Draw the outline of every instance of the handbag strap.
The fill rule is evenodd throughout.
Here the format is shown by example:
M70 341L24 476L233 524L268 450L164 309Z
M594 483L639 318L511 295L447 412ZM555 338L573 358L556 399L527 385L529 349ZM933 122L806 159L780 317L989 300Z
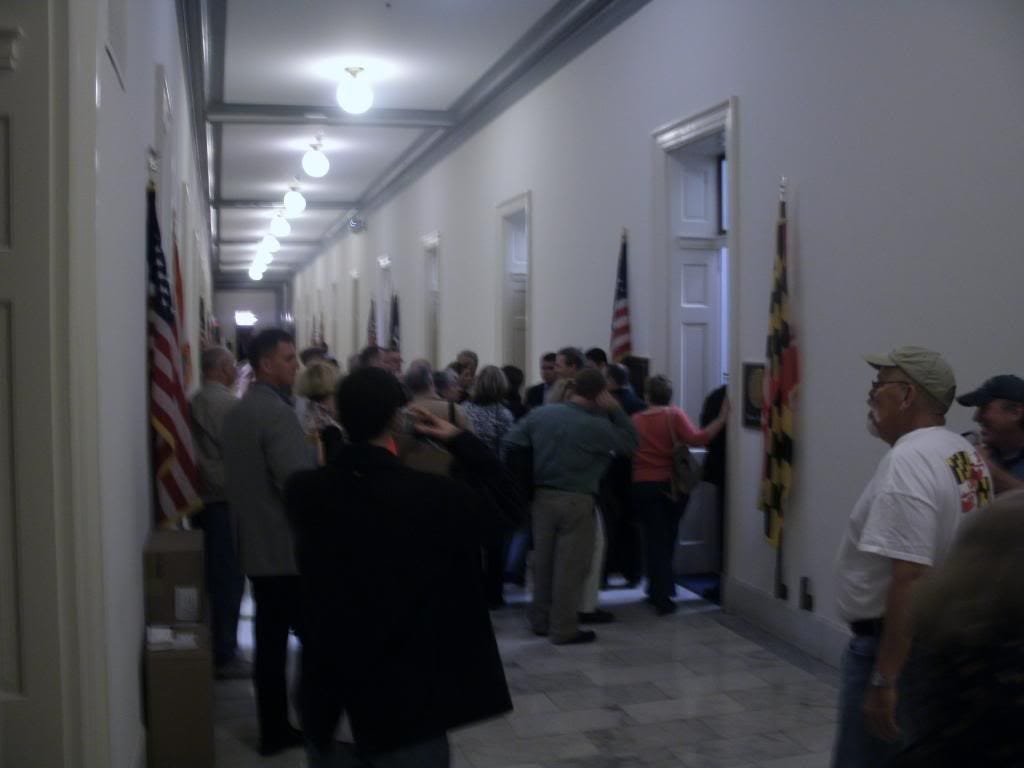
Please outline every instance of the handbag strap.
M667 406L664 412L666 416L673 449L674 449L680 444L675 434L672 423L672 417L670 407Z

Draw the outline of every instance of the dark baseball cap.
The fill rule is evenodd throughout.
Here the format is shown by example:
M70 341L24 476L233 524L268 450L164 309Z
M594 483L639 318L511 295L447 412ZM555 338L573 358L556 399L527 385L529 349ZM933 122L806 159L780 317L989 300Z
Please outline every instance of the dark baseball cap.
M981 407L996 399L1002 399L1015 402L1024 403L1024 380L1014 375L1005 374L992 377L983 383L980 387L956 398L959 404L970 407Z

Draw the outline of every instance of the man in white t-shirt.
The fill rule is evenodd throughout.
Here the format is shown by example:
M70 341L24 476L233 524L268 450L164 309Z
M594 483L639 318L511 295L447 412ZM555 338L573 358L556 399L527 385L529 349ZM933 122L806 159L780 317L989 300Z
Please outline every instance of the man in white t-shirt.
M982 457L967 440L944 427L945 415L956 393L953 371L939 353L919 347L901 347L885 355L865 357L878 374L869 391L868 430L891 446L853 509L836 559L838 610L854 633L842 662L839 721L832 759L832 768L885 768L901 748L906 722L897 723L898 688L906 685L905 665L910 654L909 605L914 582L944 558L964 517L992 499L992 480Z

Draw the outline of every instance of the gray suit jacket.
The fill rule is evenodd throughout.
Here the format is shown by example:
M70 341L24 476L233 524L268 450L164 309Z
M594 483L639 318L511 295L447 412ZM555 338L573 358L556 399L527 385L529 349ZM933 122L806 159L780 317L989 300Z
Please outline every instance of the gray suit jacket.
M284 484L295 472L316 467L314 447L307 441L294 410L273 388L261 383L254 383L225 419L222 436L227 496L235 527L237 545L242 571L249 576L293 575L297 573L292 535L286 515L283 493Z

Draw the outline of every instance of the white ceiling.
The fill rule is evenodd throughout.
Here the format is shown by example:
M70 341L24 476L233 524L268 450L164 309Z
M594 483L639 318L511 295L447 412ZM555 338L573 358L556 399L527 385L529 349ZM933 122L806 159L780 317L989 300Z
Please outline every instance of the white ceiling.
M210 177L211 230L214 238L214 277L216 284L247 282L247 269L290 183L297 181L309 204L305 212L291 219L292 229L268 270L265 281L279 283L316 255L330 238L342 231L349 217L379 204L410 178L410 169L427 167L464 136L479 127L514 84L536 82L586 44L587 36L601 35L648 0L178 0L183 32L183 51L188 63L197 136L210 135L202 162ZM375 106L362 117L343 114L334 99L338 78L347 66L362 66L375 91ZM331 171L320 180L304 176L301 157L321 132Z
M224 98L226 102L307 105L333 105L338 76L346 66L361 65L376 91L375 106L384 108L445 110L544 14L554 6L555 0L308 0L228 0Z

